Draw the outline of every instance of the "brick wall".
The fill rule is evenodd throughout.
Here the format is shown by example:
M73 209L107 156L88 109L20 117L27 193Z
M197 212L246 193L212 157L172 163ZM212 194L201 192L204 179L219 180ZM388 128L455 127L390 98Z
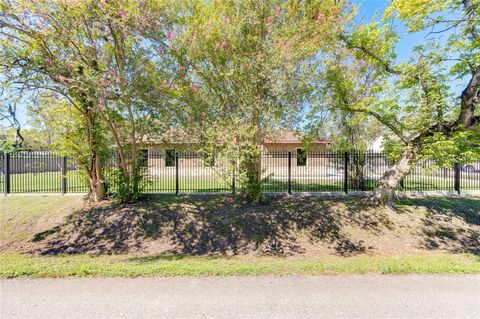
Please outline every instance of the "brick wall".
M292 167L297 167L297 149L303 149L303 145L300 143L274 143L263 145L262 165L264 168L273 167L288 167L288 162L287 155L289 151L292 152ZM148 148L149 154L149 167L164 168L171 169L165 166L165 150L170 149L175 149L181 151L187 151L192 149L191 145L180 145L171 146L165 145L152 146ZM325 159L320 156L315 156L315 153L324 151L326 146L325 144L316 144L309 152L313 154L307 154L306 166L308 167L325 165ZM179 161L179 165L182 167L204 167L208 166L200 157L186 157L180 156Z

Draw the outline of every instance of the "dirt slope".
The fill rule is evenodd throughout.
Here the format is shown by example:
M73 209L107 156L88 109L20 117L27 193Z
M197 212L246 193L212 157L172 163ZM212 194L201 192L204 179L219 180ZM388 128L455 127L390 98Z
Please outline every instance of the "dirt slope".
M271 197L265 205L251 205L242 199L229 196L162 196L150 198L128 206L109 203L95 204L87 203L80 197L21 197L11 196L0 200L0 252L7 253L14 252L50 255L56 254L101 253L189 254L194 255L300 255L311 256L368 254L373 255L420 254L436 251L480 253L480 198L429 198L405 199L396 204L396 211L366 206L360 198Z

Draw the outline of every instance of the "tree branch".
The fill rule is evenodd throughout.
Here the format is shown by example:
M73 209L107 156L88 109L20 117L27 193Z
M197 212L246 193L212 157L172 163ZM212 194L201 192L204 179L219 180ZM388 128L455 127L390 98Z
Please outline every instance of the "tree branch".
M476 70L474 71L470 80L466 88L462 91L461 98L461 108L459 116L457 121L453 124L457 126L462 125L466 128L472 127L472 120L473 120L476 107L480 102L480 66L477 66Z
M355 48L363 52L380 63L386 72L397 75L401 75L404 73L400 71L391 66L389 62L386 61L381 57L373 52L369 49L364 46L360 45L355 45L348 37L343 34L340 34L340 38L351 48Z

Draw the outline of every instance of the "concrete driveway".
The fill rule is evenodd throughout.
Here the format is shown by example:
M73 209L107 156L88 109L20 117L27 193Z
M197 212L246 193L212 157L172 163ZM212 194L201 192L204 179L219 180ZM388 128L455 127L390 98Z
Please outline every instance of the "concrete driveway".
M183 278L147 278L125 279L107 278L23 280L1 280L1 318L202 318L423 318L480 318L480 276L394 276L378 275L372 276L271 277L227 277Z

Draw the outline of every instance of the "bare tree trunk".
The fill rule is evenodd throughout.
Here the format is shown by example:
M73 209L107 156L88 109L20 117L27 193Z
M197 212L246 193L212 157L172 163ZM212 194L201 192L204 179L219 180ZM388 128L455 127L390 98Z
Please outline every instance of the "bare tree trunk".
M101 201L106 199L106 190L105 183L103 179L103 176L101 162L99 154L93 154L91 158L91 163L85 167L87 174L89 182L89 192L88 196L91 200L96 201Z
M98 154L96 154L95 159L94 171L95 173L96 179L94 184L95 188L94 187L95 195L95 199L98 201L104 200L106 197L106 191L105 182L103 176L101 161L101 160Z
M85 165L85 167L89 180L89 188L90 186L89 195L93 201L100 201L106 199L106 191L105 182L103 178L103 169L101 155L98 149L99 147L99 142L95 133L98 124L96 121L96 115L90 108L86 107L82 112L87 125L87 141L90 150L89 163Z
M372 195L368 199L369 202L380 205L391 207L396 194L396 190L399 186L401 182L410 172L418 157L419 147L416 145L407 145L402 152L399 160L390 167L378 181L378 187L374 190Z

